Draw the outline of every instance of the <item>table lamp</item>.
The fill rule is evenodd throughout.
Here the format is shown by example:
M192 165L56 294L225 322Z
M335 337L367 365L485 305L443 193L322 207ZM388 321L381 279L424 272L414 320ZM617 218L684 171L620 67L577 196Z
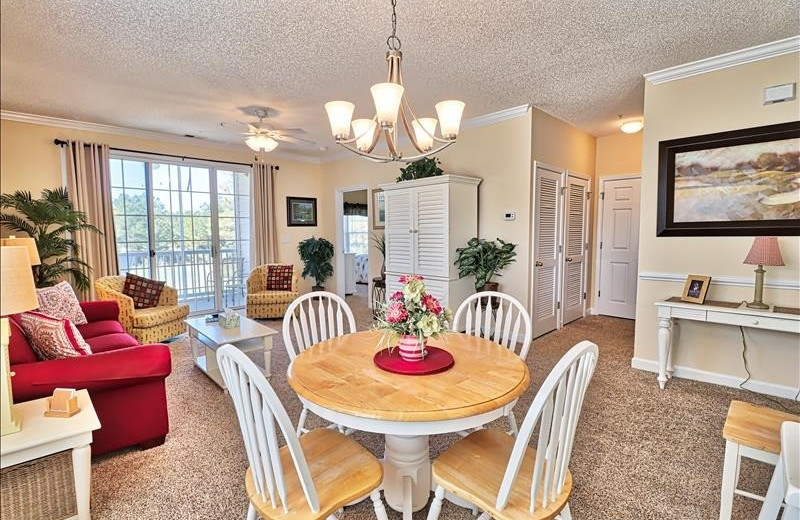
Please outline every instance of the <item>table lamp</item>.
M13 403L12 395L11 376L8 351L10 332L9 315L35 309L39 306L31 268L31 254L29 248L25 246L2 246L0 250L0 367L1 372L0 377L0 435L5 435L19 431L21 422L15 418L12 407ZM37 252L35 260L39 261Z
M779 246L777 237L760 236L755 238L748 254L743 263L747 265L757 265L755 272L755 278L754 301L746 304L748 308L761 309L769 309L768 305L764 304L762 300L763 294L764 272L763 266L785 266L783 261Z

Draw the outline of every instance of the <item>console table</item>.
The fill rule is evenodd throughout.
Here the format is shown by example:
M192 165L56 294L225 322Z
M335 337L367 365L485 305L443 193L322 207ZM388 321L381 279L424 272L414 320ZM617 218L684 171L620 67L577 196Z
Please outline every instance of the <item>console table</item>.
M676 298L656 302L658 321L658 347L659 367L658 384L662 390L673 372L672 355L672 331L674 319L683 319L696 321L786 332L800 334L800 314L793 314L789 312L776 312L773 307L765 310L752 309L747 307L744 303L710 302L699 304L683 302Z

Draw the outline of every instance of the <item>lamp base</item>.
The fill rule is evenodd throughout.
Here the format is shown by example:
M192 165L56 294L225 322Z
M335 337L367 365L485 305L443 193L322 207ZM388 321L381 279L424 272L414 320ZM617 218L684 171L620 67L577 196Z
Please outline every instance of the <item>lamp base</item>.
M770 308L770 306L763 303L764 302L759 302L753 301L755 302L747 302L746 305L749 308L766 310Z
M770 307L762 302L762 297L763 299L764 270L762 265L758 265L754 272L755 272L754 293L754 300L745 304L749 308L766 310Z

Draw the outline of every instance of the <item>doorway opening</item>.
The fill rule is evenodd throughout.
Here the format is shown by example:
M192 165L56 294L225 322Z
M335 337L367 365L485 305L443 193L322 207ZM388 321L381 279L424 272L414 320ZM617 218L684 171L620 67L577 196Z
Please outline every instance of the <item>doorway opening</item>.
M369 296L370 267L369 262L370 232L369 190L365 185L336 190L337 238L335 260L335 272L337 293L345 299L356 315L370 311Z

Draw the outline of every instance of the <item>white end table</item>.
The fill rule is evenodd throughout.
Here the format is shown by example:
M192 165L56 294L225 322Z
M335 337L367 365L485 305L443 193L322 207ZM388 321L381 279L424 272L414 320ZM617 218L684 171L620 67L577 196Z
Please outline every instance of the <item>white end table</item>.
M4 436L0 441L0 467L4 468L71 449L76 496L77 514L73 519L90 520L91 452L92 432L101 427L87 390L79 390L77 394L80 412L69 418L55 418L43 416L49 398L43 398L14 405L14 409L21 421L21 431Z
M204 317L186 319L195 365L219 386L225 390L225 385L216 360L216 349L225 344L232 344L244 352L255 350L262 350L264 358L264 374L269 379L271 375L271 362L272 336L279 332L241 315L239 327L228 329L222 328L218 322L206 322Z

